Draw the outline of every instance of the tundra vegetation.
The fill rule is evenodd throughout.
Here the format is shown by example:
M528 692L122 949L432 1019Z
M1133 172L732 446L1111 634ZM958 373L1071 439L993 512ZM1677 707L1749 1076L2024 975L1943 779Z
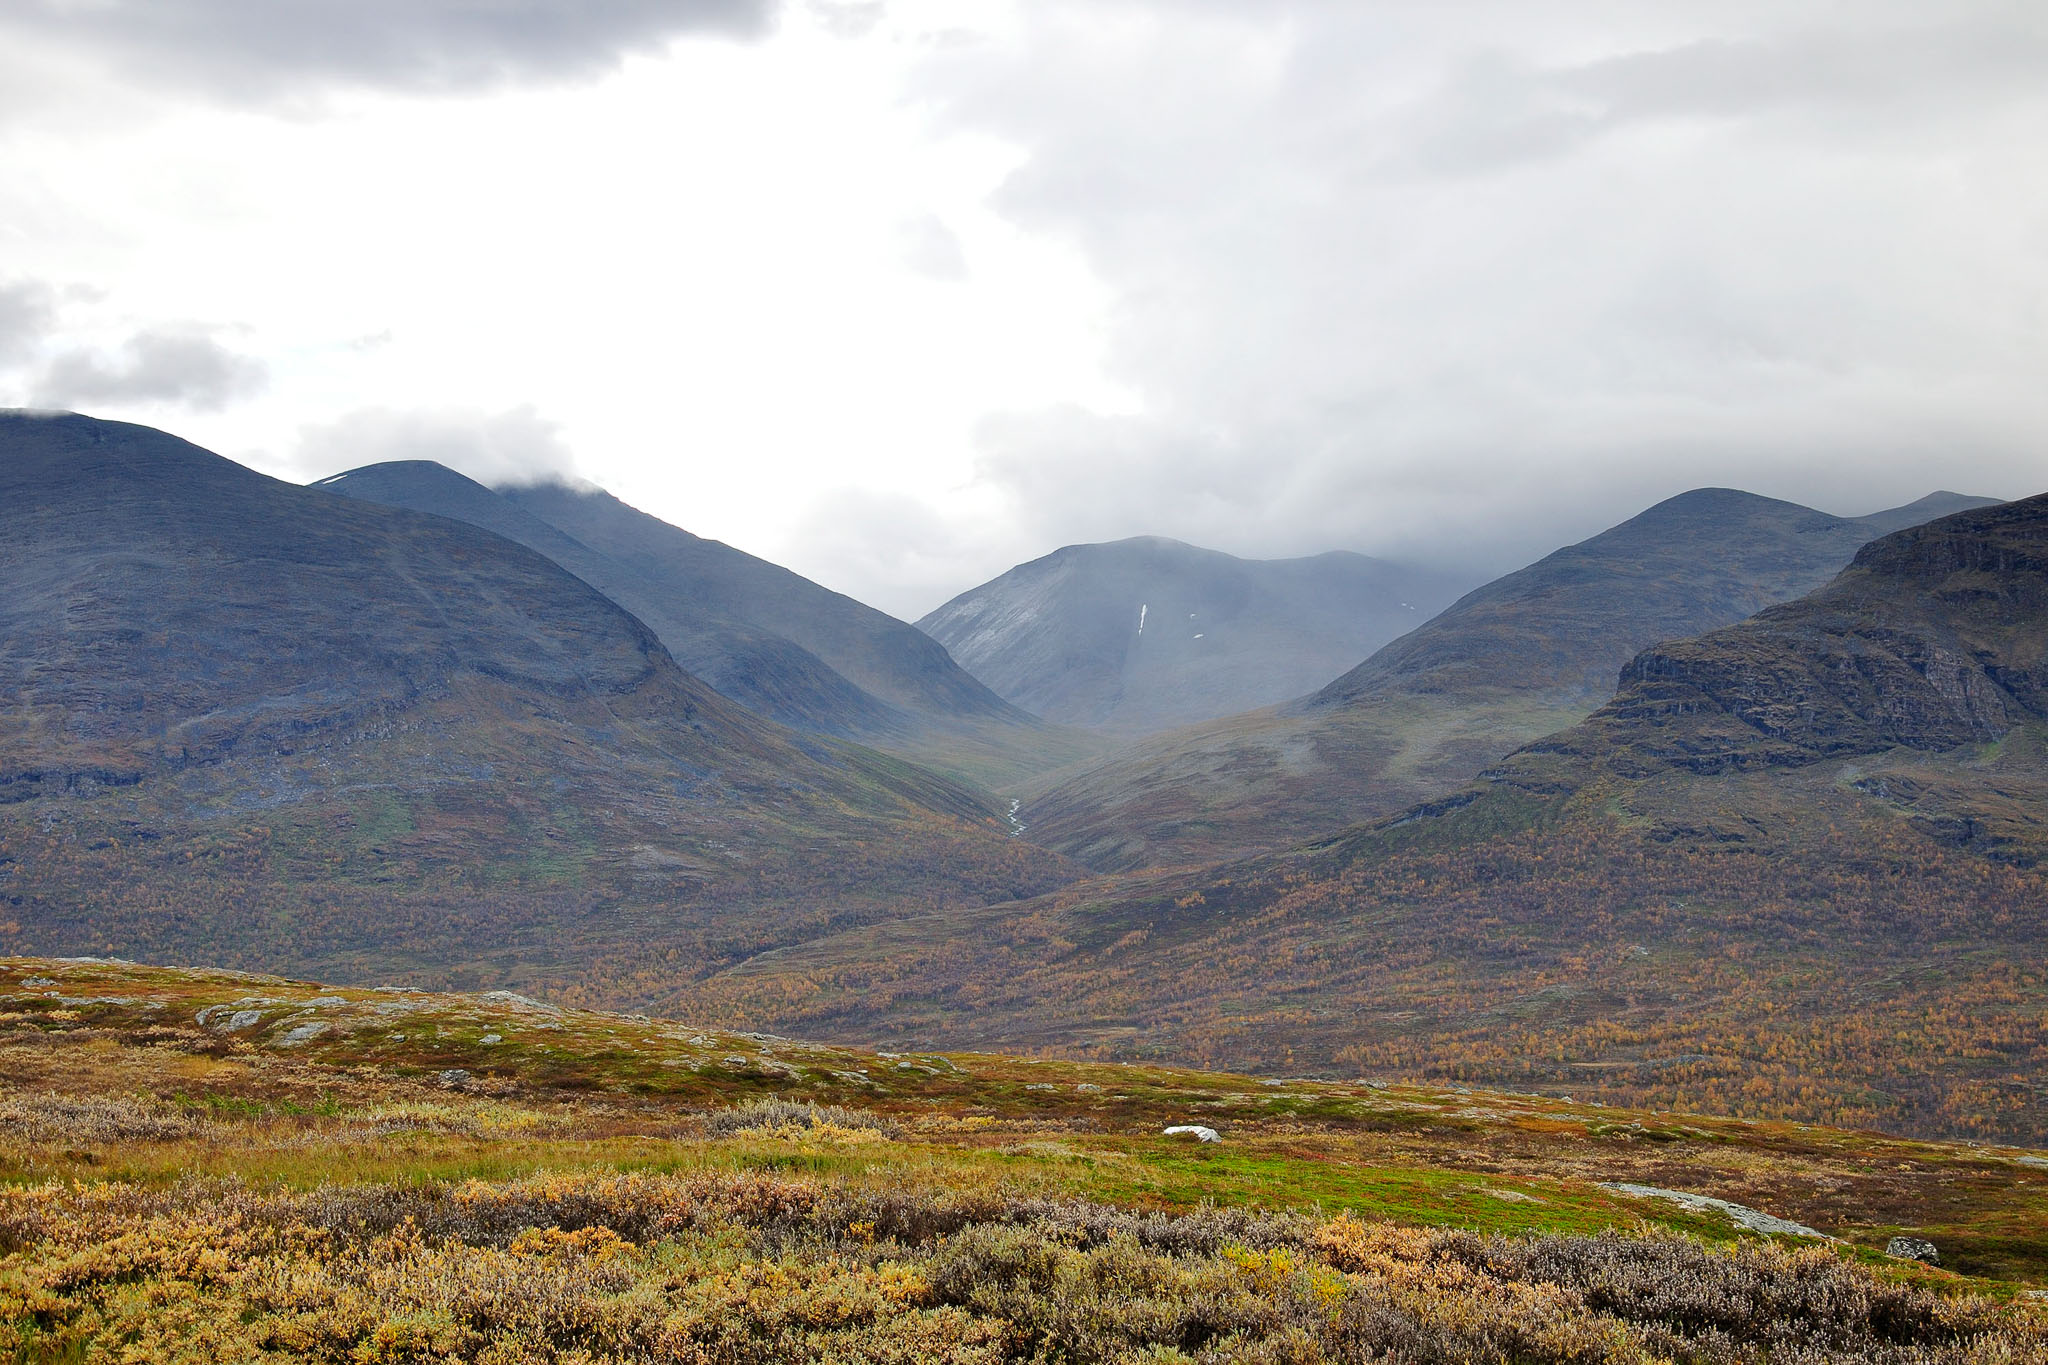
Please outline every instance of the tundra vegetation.
M0 1360L23 1361L1642 1361L2048 1361L2048 1157L2040 1152L1357 1079L1271 1081L1181 1069L963 1053L877 1053L543 1004L505 993L459 996L80 960L0 959ZM1637 1195L1619 1185L1702 1193L1810 1226L1815 1236L1756 1236L1718 1211ZM1887 1242L1908 1235L1939 1247L1940 1267L1885 1257ZM1163 1128L1192 1120L1223 1134L1213 1145L1165 1136Z

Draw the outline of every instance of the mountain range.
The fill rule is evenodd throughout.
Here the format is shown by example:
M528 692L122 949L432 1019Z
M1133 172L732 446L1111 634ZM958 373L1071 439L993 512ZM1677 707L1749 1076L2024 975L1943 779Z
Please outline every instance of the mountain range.
M316 486L350 497L466 521L537 551L593 586L648 625L681 666L745 708L799 730L849 738L944 769L966 780L1000 781L1086 753L1087 743L1011 706L971 676L927 636L901 621L721 542L700 538L628 506L604 491L545 484L490 489L433 461L403 461L363 467L324 479Z
M1105 763L1072 765L1078 730L1031 716L959 667L939 641L805 580L582 489L488 489L436 465L372 466L310 488L277 482L155 430L74 416L0 414L0 945L10 952L154 958L452 986L518 986L569 1004L672 1009L727 1024L902 1046L1022 1046L1074 1055L1481 1083L1634 1104L2029 1139L2048 1137L2048 977L2048 497L2001 505L1948 494L1861 519L1722 490L1690 493L1475 591L1298 700L1145 740ZM1235 581L1264 575L1151 542L1109 550ZM1014 660L1095 629L1084 612L1072 624L1008 630ZM1013 627L1027 576L978 600Z
M763 955L701 985L691 1003L749 1016L773 1000L778 1023L884 1040L1000 1038L1095 1056L1224 1058L1265 1071L1414 1074L1668 1107L1821 1118L1855 1125L2048 1137L2048 980L2039 969L2048 931L2048 689L2048 496L1961 512L1872 541L1825 588L1730 627L1638 652L1610 701L1579 723L1509 754L1477 782L1384 819L1276 853L1193 872L1115 879L1021 904L902 920Z
M1053 886L1069 876L1056 857L1014 840L984 794L868 747L793 731L732 703L679 666L650 627L546 556L470 524L279 482L151 429L70 416L3 414L0 425L0 850L6 933L60 952L164 955L368 973L426 969L441 979L512 980L553 973L614 994L650 961L686 975L841 921ZM1000 718L1008 708L963 679L958 687Z
M1823 584L1872 537L1987 501L1941 492L1904 507L1850 519L1734 490L1702 489L1667 500L1618 526L1478 588L1309 695L1280 705L1156 736L1101 759L1023 786L1023 810L1036 840L1104 871L1198 863L1285 844L1444 794L1523 743L1580 720L1610 696L1621 668L1644 647L1728 624Z
M1013 703L1043 718L1130 738L1302 696L1438 612L1472 583L1450 574L1398 565L1345 551L1271 562L1247 560L1156 536L1070 547L1025 564L953 599L917 623L967 669Z

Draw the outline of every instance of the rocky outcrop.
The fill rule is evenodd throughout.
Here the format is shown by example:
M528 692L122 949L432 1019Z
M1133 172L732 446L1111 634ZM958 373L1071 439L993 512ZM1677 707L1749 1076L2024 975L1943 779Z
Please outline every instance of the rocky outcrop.
M2048 716L2048 496L1963 513L1874 541L1826 588L1729 628L1643 650L1622 671L1617 696L1581 726L1526 749L1502 768L1509 780L1536 779L1530 760L1562 755L1599 759L1625 777L1673 767L1704 774L1791 765L1900 748L1937 752L1996 740L2024 721Z

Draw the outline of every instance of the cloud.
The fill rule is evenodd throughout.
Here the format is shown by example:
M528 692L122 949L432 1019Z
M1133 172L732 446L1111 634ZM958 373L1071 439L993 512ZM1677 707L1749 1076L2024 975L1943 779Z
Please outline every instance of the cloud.
M749 38L766 33L774 19L776 0L85 0L15 0L0 9L0 36L39 41L110 63L133 81L197 89L232 103L304 98L310 86L354 86L415 93L460 92L522 83L583 80L611 71L628 54L653 51L686 34Z
M1019 9L1016 31L931 50L913 91L944 133L997 138L1019 157L991 203L1016 230L1073 244L1106 292L1108 376L1136 399L1114 414L1065 404L983 422L974 485L1003 499L1015 522L1064 541L1158 531L1249 554L1345 547L1511 566L1693 485L1737 483L1838 511L1864 511L1948 484L2010 497L2035 490L2048 422L2037 376L2048 368L2047 184L2034 168L2048 127L2048 9L2000 0L1962 0L1934 11L1903 1L1627 5L1470 0L1439 6L1306 0L1181 5L1159 0L1045 0Z
M18 362L33 353L54 325L56 317L55 292L39 281L18 280L0 284L0 365Z
M1416 103L1407 150L1416 169L1463 173L1577 151L1594 139L1684 122L1777 120L1800 126L1800 135L1866 139L1879 129L1910 136L1933 121L1980 113L1989 106L2035 99L2048 64L2048 28L2036 17L2007 16L1983 5L1974 23L1964 5L1961 20L1891 27L1807 28L1763 38L1700 37L1575 63L1542 64L1495 50L1477 51L1455 64L1432 96Z
M268 369L258 360L232 352L211 337L197 330L153 329L136 333L112 356L93 349L71 349L56 356L33 382L38 404L62 407L169 403L199 410L217 410L260 391L268 384Z
M957 235L937 215L926 214L903 221L898 230L903 262L912 270L929 278L944 282L959 282L968 278L969 268L963 247Z
M886 15L887 7L883 0L809 0L807 10L824 31L843 39L863 39L880 24Z
M821 489L802 509L787 539L802 548L800 572L909 622L971 585L972 578L963 578L963 564L990 577L1010 565L988 558L991 547L921 498L848 486ZM1018 537L1005 534L998 553L1016 549Z
M332 422L303 428L292 466L311 475L323 476L385 461L420 460L438 462L486 485L527 484L558 480L579 482L573 457L556 426L527 405L494 414L460 411L404 411L365 409L349 413Z

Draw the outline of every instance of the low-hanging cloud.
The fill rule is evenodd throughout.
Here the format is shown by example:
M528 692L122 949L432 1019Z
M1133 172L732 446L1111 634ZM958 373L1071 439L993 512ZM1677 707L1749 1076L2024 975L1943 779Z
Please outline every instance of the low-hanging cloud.
M54 326L56 319L56 292L39 280L0 281L0 365L10 365L21 361L33 353Z
M151 329L136 333L111 354L97 349L77 348L64 351L51 360L34 381L33 390L37 404L54 407L86 407L173 404L201 411L216 410L262 391L268 383L268 369L260 360L234 352L201 330Z
M2048 419L2038 375L2048 369L2048 294L2037 224L2048 220L2048 185L2035 166L2048 126L2048 9L2003 1L1755 4L1529 5L1503 0L1428 6L1324 0L1179 5L1156 0L1041 0L1004 37L934 49L917 89L941 127L1016 145L1020 163L992 202L1020 230L1073 243L1108 293L1107 364L1136 401L1119 413L1065 407L984 421L976 485L1006 498L1013 519L1058 541L1158 531L1253 554L1345 547L1510 566L1690 486L1735 483L1847 513L1908 500L1942 483L2005 497L2038 490Z
M692 34L751 39L769 30L777 0L92 0L14 0L0 8L0 39L34 40L110 63L135 82L197 89L231 103L303 98L311 87L337 85L420 93L458 92L520 83L586 79L614 69L623 58Z
M437 462L489 486L560 481L578 483L574 459L557 426L528 405L500 412L365 409L349 413L334 421L304 428L290 465L308 477L325 476L385 461L423 460Z

